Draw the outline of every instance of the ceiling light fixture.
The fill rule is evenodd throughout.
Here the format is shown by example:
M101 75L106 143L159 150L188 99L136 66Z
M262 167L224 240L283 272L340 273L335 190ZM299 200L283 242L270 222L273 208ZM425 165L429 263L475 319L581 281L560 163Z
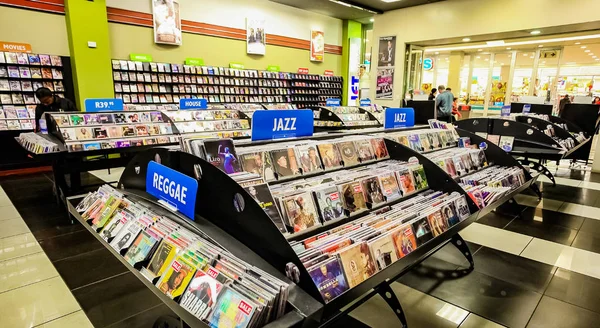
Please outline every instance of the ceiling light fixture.
M600 61L600 58L596 58L598 59L595 59L595 61Z
M402 0L382 0L382 2L390 3L394 2L398 2Z
M528 56L528 54L527 53L523 53L523 56Z
M488 41L485 43L489 46L500 46L505 44L506 43L502 40L497 40L493 41Z
M383 12L378 12L365 8L342 1L336 0L329 0L329 1L343 6L360 10L368 12L372 14L380 14ZM394 0L390 2L399 1L401 0Z
M533 35L537 35L541 34L541 31L537 30L533 30L535 31L531 31L530 34Z
M468 42L472 40L469 38L463 38L462 41L464 42Z
M479 50L476 50L480 52L484 50L482 49L478 49Z
M507 47L506 50L511 50L512 48L511 47Z
M436 55L440 54L438 53L440 52L435 52Z
M544 46L542 45L538 45L539 48L542 48Z
M575 45L577 45L581 44L581 42L576 42Z
M375 20L376 19L372 18L371 17L370 22L374 22Z
M584 49L588 48L586 47L588 46L582 46L579 48Z
M591 52L591 50L587 49L583 51L587 53Z
M480 59L481 57L480 56L476 56L476 59Z

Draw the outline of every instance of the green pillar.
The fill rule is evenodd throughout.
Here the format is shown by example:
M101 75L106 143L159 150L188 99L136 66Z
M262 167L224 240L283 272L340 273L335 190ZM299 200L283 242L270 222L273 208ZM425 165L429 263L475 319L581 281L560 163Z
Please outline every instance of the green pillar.
M349 87L351 75L349 74L350 70L354 71L354 70L358 71L358 67L350 67L350 38L362 38L362 24L356 21L350 20L344 20L343 23L342 48L343 46L342 55L342 75L344 80L343 87L343 94L342 105L348 105L348 97ZM363 47L358 46L358 52ZM359 56L360 59L360 53Z
M111 55L109 37L106 2L102 0L89 1L85 0L65 0L65 15L73 75L73 80L75 89L76 103L79 109L83 111L85 98L114 98L112 76Z

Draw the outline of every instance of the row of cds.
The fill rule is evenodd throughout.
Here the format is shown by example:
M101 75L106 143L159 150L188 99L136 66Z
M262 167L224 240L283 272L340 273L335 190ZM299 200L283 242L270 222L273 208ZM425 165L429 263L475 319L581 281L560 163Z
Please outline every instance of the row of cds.
M119 252L132 267L147 262L139 271L155 284L157 289L180 304L186 310L212 327L259 327L279 318L284 314L287 301L289 285L258 268L250 265L216 244L206 235L192 232L167 217L155 213L142 204L126 197L116 190L108 186L102 186L98 191L87 195L76 208L81 215L115 251Z
M353 288L369 278L443 233L469 216L470 212L464 195L453 194L449 195L429 190L395 205L370 214L348 224L304 240L291 243L310 275L325 301L328 302L343 294L347 290Z
M208 94L158 94L154 93L150 94L146 93L131 94L125 93L115 93L115 98L122 99L125 104L133 103L134 104L140 103L157 104L166 104L179 103L181 99L197 99L201 98L205 99L210 103L282 103L289 102L289 96L273 95L274 96L243 95L230 95Z
M10 52L0 52L0 63L15 64L21 65L44 66L51 66L62 67L62 60L60 56L41 54L26 53L18 52L20 53Z
M0 130L33 130L35 127L35 106L31 105L23 106L14 106L6 105L4 106L0 106Z
M438 166L452 177L455 178L469 174L488 166L487 158L486 158L484 150L480 149L460 148L450 148L426 154L424 155L430 160L438 165Z
M416 129L418 130L403 131L385 134L386 138L396 141L418 152L426 152L440 149L448 147L455 147L459 137L457 133L453 130L435 129Z
M289 95L297 92L284 88L255 87L233 86L201 86L181 84L163 85L165 84L133 83L115 83L114 88L115 92L124 93L154 93L183 94L187 93L196 94L224 94L255 95Z
M24 148L33 153L39 154L56 152L59 151L58 145L50 141L35 133L31 132L21 133L18 138L20 143Z
M503 196L522 185L527 181L523 169L516 167L508 167L492 166L460 179L459 183L462 187L469 195L477 205L480 208L486 207Z
M0 66L0 77L16 78L25 79L46 79L63 80L63 74L61 70L56 68L22 67L14 66L10 66L4 67Z

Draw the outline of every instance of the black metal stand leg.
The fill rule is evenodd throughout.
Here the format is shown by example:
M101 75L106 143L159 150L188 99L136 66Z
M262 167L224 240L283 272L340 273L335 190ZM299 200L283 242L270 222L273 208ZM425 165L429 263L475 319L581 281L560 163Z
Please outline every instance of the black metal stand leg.
M538 200L541 200L542 198L542 192L540 190L538 185L534 183L533 182L530 186L530 190L531 189L537 194L538 198Z
M451 242L461 253L468 261L470 265L469 267L469 271L472 271L474 268L474 262L471 251L470 250L467 244L464 240L459 234L456 234L452 237Z
M511 198L511 199L496 208L495 212L502 215L513 216L520 216L521 214L525 209L525 207L518 204L514 198Z
M378 292L381 297L386 301L388 305L394 312L398 318L401 323L401 328L406 328L408 327L406 318L404 312L398 299L396 295L392 289L389 284L385 283L378 287Z
M545 175L548 179L552 181L554 187L556 184L555 179L552 173L543 165L539 163L529 161L528 159L522 159L518 160L523 166L527 166L533 170Z

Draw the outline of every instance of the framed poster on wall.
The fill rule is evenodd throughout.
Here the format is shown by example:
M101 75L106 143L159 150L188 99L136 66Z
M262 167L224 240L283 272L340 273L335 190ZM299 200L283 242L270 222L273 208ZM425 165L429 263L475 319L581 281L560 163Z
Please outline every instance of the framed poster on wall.
M246 18L246 28L247 54L265 55L266 51L266 44L265 23L265 19L258 19Z
M386 68L379 67L377 70L376 96L376 99L393 99L393 91L394 71L394 67L384 67Z
M152 0L153 23L154 27L154 41L158 44L181 45L182 43L181 21L180 12L179 0Z
M388 66L394 67L396 58L395 54L396 44L396 36L388 36L384 37L379 37L379 56L378 67L390 67Z
M324 62L324 49L325 45L324 32L320 31L315 31L311 31L310 55L310 60L317 62Z

